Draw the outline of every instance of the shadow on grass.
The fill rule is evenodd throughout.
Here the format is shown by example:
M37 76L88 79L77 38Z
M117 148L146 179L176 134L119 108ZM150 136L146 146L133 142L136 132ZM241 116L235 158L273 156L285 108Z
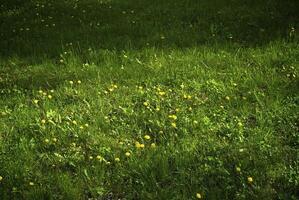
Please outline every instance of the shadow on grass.
M291 28L298 26L299 14L297 10L299 3L295 0L278 1L274 0L263 1L255 0L250 2L233 0L225 1L220 0L204 1L190 0L160 1L156 0L150 1L143 0L139 1L133 0L126 1L114 0L106 0L98 1L94 0L82 1L63 0L65 1L48 0L43 3L38 3L34 0L20 4L19 0L9 1L5 0L1 5L0 10L0 40L0 56L5 57L14 56L35 58L44 55L50 57L56 57L67 48L73 48L79 51L88 48L117 50L130 49L138 49L146 47L167 48L184 48L223 43L224 44L231 43L244 46L253 46L266 44L271 41L279 39L286 39L291 40L295 39L296 30Z

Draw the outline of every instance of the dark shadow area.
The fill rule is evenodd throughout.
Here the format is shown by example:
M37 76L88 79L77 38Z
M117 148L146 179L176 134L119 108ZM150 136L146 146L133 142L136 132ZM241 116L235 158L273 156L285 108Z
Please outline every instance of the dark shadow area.
M243 46L258 46L266 44L272 41L282 39L291 41L296 39L296 29L299 24L299 2L295 0L287 0L283 1L273 0L264 1L256 0L230 0L226 1L220 0L201 1L197 0L176 0L170 1L164 0L140 1L134 0L123 1L117 0L88 0L84 1L64 0L25 1L15 0L4 0L0 5L0 55L4 57L17 56L21 58L39 57L45 55L49 57L57 57L65 48L72 48L79 51L88 48L117 50L130 49L137 49L149 47L166 48L182 48L195 47L199 45L224 44L231 43Z

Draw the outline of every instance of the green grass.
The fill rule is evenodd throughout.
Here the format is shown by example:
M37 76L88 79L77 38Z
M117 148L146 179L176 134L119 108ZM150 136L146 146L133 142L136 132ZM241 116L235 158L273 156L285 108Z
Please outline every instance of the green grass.
M130 0L124 1L112 0L66 1L51 0L11 1L5 0L0 7L0 199L196 199L199 195L204 199L299 199L299 136L298 132L299 108L299 58L297 1L240 1L202 0L144 1Z

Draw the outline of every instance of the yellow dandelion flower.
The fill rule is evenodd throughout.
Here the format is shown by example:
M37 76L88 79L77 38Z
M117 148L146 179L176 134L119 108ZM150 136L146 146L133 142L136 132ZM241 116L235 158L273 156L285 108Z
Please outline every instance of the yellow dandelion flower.
M54 92L53 88L52 90L50 90L51 93L55 93Z
M52 95L48 95L48 98L51 99L52 99Z
M168 116L170 119L177 120L177 116L175 115L170 115Z
M77 122L74 120L71 122L75 125L77 125Z
M202 197L202 195L200 193L196 193L196 197L197 199L201 199Z
M116 157L115 160L116 162L120 162L120 158Z
M81 130L85 128L82 126L79 127Z
M140 148L144 148L146 146L144 144L140 144Z
M143 105L147 107L149 106L149 103L147 102L143 102Z
M44 141L45 143L49 143L49 139L45 139Z
M41 90L38 91L39 94L43 94L43 91Z
M162 91L161 90L158 94L161 96L164 96L166 93Z
M242 122L238 122L238 126L241 127L243 126Z
M93 158L93 156L89 156L89 159L92 160Z
M131 154L130 152L126 152L125 154L128 158Z
M99 155L97 155L96 158L98 160L103 161L103 157Z
M224 98L228 101L231 99L229 98L231 97L227 96Z
M45 92L42 93L44 97L45 96L48 94Z
M0 175L0 181L4 180L3 179L2 175L1 177Z
M53 142L57 142L57 138L53 138L52 140Z
M69 82L72 86L74 83L73 81L69 81Z
M135 147L138 148L140 148L141 144L137 141L135 143Z
M171 125L172 127L177 128L177 126L175 122L172 122Z
M248 182L251 183L253 182L253 178L249 176L247 179Z
M38 104L39 100L34 99L33 102L34 104Z
M89 123L88 125L86 122L85 127L89 127Z
M44 120L43 118L41 121L42 124L45 124L46 122L45 118Z
M160 111L160 108L158 107L154 110L159 111Z
M34 183L33 182L29 182L30 187L31 186L34 186Z
M79 84L83 83L79 80L76 82Z
M239 172L241 172L241 168L240 167L236 167L236 171Z
M144 138L144 139L149 140L150 138L150 136L149 135L145 135Z
M156 146L155 142L154 144L153 142L151 145L152 148L155 148Z

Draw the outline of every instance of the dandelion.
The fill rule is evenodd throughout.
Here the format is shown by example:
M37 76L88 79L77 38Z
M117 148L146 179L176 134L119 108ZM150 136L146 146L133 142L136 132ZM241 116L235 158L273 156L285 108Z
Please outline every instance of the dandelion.
M53 88L52 90L50 90L51 93L55 93L54 92Z
M196 193L196 197L197 199L201 199L202 197L200 193Z
M149 140L150 140L150 136L149 135L145 135L144 138L144 139Z
M240 167L236 167L236 170L239 174L241 172L241 168Z
M253 178L249 176L247 179L248 183L252 183L253 182Z
M41 90L39 90L38 93L41 94L44 92Z
M238 125L240 127L244 126L243 125L242 122L238 122L237 126Z
M141 144L137 141L135 143L135 147L138 148L140 148Z
M231 97L227 96L224 98L228 101L231 99L229 98Z
M144 148L146 146L144 144L140 144L140 148Z
M53 138L52 140L53 142L57 142L57 138Z
M154 144L153 142L151 145L152 148L155 148L156 146L155 142Z
M43 118L41 121L42 124L45 124L46 122L45 118L44 120Z
M126 152L125 154L128 158L131 154L130 152Z
M74 120L71 122L75 125L77 125L77 122Z
M149 104L146 100L146 102L143 102L143 105L147 107L149 106Z
M39 100L34 99L33 102L34 104L38 104Z
M49 143L49 139L45 139L44 141L45 143Z
M72 86L74 83L73 81L69 81L69 82Z
M79 127L81 130L85 128L82 126Z
M30 187L31 186L34 186L34 183L33 182L29 182Z
M192 99L192 96L190 95L184 94L183 97L184 99L188 99L188 100Z
M177 128L177 126L175 122L172 122L171 125L172 127Z
M76 82L79 84L83 83L79 80Z
M52 95L48 95L48 98L51 99L52 99Z
M85 127L89 127L89 124L85 123L84 125Z
M120 158L116 157L115 160L116 162L120 162Z
M0 181L4 180L3 179L2 175L1 177L0 175Z
M161 90L158 94L161 96L164 96L166 93L162 91Z
M170 119L177 120L177 116L175 115L170 115L168 116Z
M89 159L92 160L93 158L93 156L89 156Z
M97 158L96 159L100 161L103 161L105 159L101 156L99 155L95 157Z

